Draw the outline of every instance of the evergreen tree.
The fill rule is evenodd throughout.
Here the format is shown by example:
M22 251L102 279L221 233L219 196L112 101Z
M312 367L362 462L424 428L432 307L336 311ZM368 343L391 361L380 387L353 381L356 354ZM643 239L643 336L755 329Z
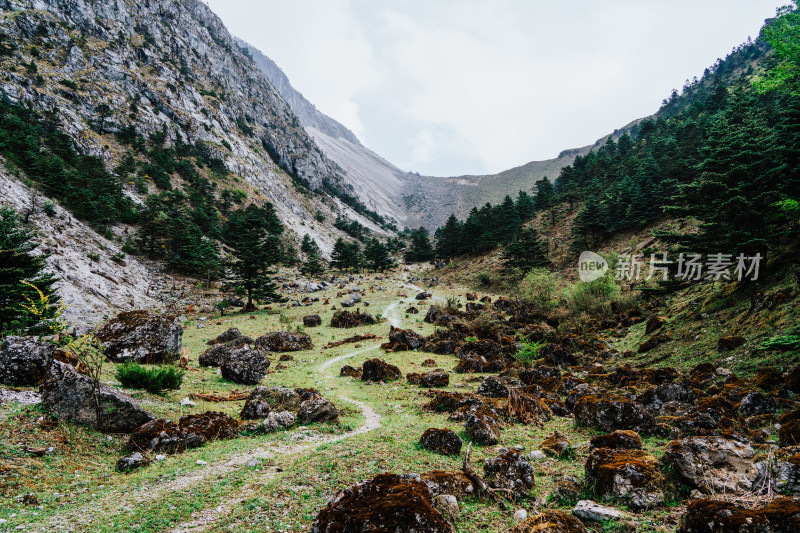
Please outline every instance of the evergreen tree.
M307 276L317 276L323 273L325 269L322 261L318 253L314 252L308 253L307 259L303 263L300 269L301 273Z
M238 295L247 297L246 311L255 310L254 301L262 302L281 300L269 275L269 268L283 259L284 255L280 238L283 229L271 204L266 204L263 208L252 204L233 214L228 223L225 233L225 241L230 249L230 256L227 263L228 275L226 286Z
M421 227L411 232L410 238L411 242L409 247L405 253L405 258L406 262L411 263L429 261L434 258L434 251L430 241L428 232L425 228Z
M361 268L362 259L361 248L357 242L349 242L345 241L340 237L335 243L332 253L332 259L331 264L333 267L343 271L351 269L357 270Z
M33 254L39 244L34 241L34 235L31 231L20 226L20 222L15 212L3 206L0 210L0 336L19 333L33 333L42 332L43 321L53 318L56 312L57 297L53 285L56 281L51 274L45 272L46 265L45 260L47 256ZM29 306L31 302L41 304L37 288L50 300L50 306L44 309L43 315L37 316L24 306Z
M572 229L573 241L572 247L576 250L593 250L604 236L607 234L607 213L606 206L591 196L578 213L574 220Z
M307 234L305 234L301 245L301 251L305 254L309 255L311 254L315 254L319 255L320 249L316 241Z
M547 256L547 252L540 240L537 232L532 226L521 230L517 238L505 248L503 255L504 263L504 269L508 270L515 269L521 269L524 273L535 267L545 266L549 264L549 260Z
M364 260L367 267L374 271L379 271L381 272L393 265L386 245L374 238L369 240L365 246L364 253Z
M529 220L533 217L535 210L535 204L534 200L527 192L520 190L516 201L516 208L519 219L524 222Z
M461 254L463 247L463 229L462 225L455 216L451 214L444 226L436 231L436 257L446 260L457 256Z

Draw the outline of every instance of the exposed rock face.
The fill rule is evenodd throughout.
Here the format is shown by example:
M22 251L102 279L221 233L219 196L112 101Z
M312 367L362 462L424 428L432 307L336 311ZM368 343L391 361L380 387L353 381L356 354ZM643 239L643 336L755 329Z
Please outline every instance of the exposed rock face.
M266 375L270 362L265 353L257 349L253 350L241 349L235 351L226 359L220 365L221 374L224 379L240 384L247 385L257 385Z
M141 408L135 400L111 387L101 385L99 398L104 415L98 425L92 384L89 378L79 373L71 366L54 360L51 366L51 376L40 388L43 404L50 413L60 418L70 420L109 432L128 433L145 423L155 418Z
M426 341L424 337L410 329L403 330L392 326L390 331L389 338L390 342L395 342L407 348L405 349L415 350L423 346Z
M509 533L590 533L578 518L556 510L548 510L539 514L531 516L524 521L518 524L509 530Z
M319 512L311 528L312 533L359 533L367 531L378 533L392 533L400 531L434 533L454 533L455 529L433 505L433 499L427 485L417 478L392 474L381 474L371 480L357 484L336 494L326 508Z
M292 333L283 331L269 333L256 339L255 344L256 348L273 352L284 352L308 350L313 348L313 344L309 335L300 333Z
M612 396L601 397L592 395L581 397L576 403L574 409L576 424L588 427L594 427L606 431L612 431L618 429L628 429L643 433L652 433L655 428L655 420L653 414L641 404L622 397Z
M9 336L0 342L0 383L15 386L30 386L37 385L49 376L49 370L53 360L54 345L47 343L40 342L34 337L17 337Z
M493 488L510 490L517 498L531 498L531 491L535 486L535 475L533 467L526 456L513 450L501 450L499 457L484 460L484 476L488 485Z
M96 334L97 338L102 342L108 357L115 362L133 361L143 363L165 363L174 362L179 358L182 340L183 328L178 318L173 315L154 315L146 311L133 311L121 313L104 325Z
M296 421L296 417L293 413L286 411L281 412L272 412L264 419L263 426L265 433L273 432L291 427Z
M693 437L670 442L665 451L664 460L674 468L681 478L693 487L707 493L740 493L750 491L757 474L757 469L753 466L754 449L747 440L734 436L706 436L704 437Z
M365 313L361 313L358 309L356 312L344 311L339 311L334 314L331 319L331 327L340 328L351 328L366 325L371 325L375 323L375 319L372 315Z
M392 381L401 377L401 371L397 366L389 364L379 359L375 358L364 362L362 368L361 381L384 382Z
M303 323L305 327L316 327L321 325L322 323L321 317L318 315L308 315L303 317Z
M609 434L595 436L590 441L590 449L600 448L621 449L641 449L643 444L640 436L637 432L629 430L616 430Z
M310 398L306 399L301 403L297 413L297 420L302 424L333 422L338 421L338 412L334 405L327 399L323 396L319 394L313 394Z
M430 428L423 433L420 439L420 443L423 448L428 450L437 452L446 455L459 455L463 443L456 433L449 429L440 429Z
M585 466L586 482L600 498L625 500L632 509L636 510L660 505L664 500L662 488L664 481L657 458L640 450L614 450L606 448L598 448L591 451Z

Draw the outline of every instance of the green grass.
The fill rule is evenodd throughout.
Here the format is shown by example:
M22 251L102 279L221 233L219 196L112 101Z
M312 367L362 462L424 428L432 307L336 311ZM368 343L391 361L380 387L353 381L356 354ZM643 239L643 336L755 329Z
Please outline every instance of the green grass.
M160 393L166 390L177 390L181 388L181 385L186 372L174 366L152 367L148 367L135 362L126 362L116 367L115 377L121 383L123 387L131 389L143 389L156 394Z

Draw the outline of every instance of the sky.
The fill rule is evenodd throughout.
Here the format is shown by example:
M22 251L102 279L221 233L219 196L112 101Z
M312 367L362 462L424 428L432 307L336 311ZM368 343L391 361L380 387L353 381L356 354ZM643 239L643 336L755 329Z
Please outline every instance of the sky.
M554 158L564 149L584 146L638 118L654 113L673 88L679 88L749 37L756 38L765 18L774 17L776 8L790 2L777 0L574 0L570 2L516 0L208 0L208 4L234 35L254 45L281 66L293 85L320 110L351 129L365 145L404 170L435 176L496 173L531 161Z

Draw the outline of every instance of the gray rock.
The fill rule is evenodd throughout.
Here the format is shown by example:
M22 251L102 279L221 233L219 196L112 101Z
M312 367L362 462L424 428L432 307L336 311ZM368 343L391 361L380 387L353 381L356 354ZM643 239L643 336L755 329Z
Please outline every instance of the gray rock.
M233 352L220 366L221 374L224 379L240 384L247 385L257 385L266 375L270 363L265 353L259 350L253 350L242 348Z
M440 494L433 498L433 506L451 523L455 522L458 518L460 511L459 505L457 500L453 495L445 494Z
M295 424L296 420L296 416L292 413L287 411L281 412L272 412L268 414L263 423L264 431L268 433L288 428Z
M129 472L133 470L149 464L150 460L144 455L138 452L134 452L119 459L116 464L116 470L123 472Z
M531 491L535 486L535 476L533 467L525 455L513 450L502 450L498 457L484 460L484 477L489 486L496 489L506 489L512 491L517 497L526 498L531 497Z
M755 452L749 441L740 437L732 436L698 436L670 442L665 450L664 461L673 467L678 475L693 488L709 494L717 493L738 494L750 491L757 476L757 471L753 463Z
M13 386L32 386L38 384L48 377L51 364L53 360L54 345L48 343L40 342L34 337L15 337L11 336L4 339L0 344L0 383Z
M91 426L100 430L117 433L129 433L138 427L156 418L141 408L135 400L111 387L101 384L99 397L103 415L99 426L97 420L92 383L89 378L79 373L70 365L55 361L51 364L51 377L40 389L43 404L50 413L60 418Z
M330 422L334 422L338 420L338 412L333 404L323 396L318 394L314 394L308 399L302 402L298 411L297 416L298 421L303 424Z
M142 363L163 363L174 362L179 358L182 342L183 328L179 319L173 315L153 315L146 311L132 311L120 314L115 318L106 323L96 334L97 338L102 342L108 357L114 362L134 361Z
M616 508L601 505L590 500L580 500L572 511L575 516L582 520L588 521L603 522L611 520L618 520L627 518L630 516Z

